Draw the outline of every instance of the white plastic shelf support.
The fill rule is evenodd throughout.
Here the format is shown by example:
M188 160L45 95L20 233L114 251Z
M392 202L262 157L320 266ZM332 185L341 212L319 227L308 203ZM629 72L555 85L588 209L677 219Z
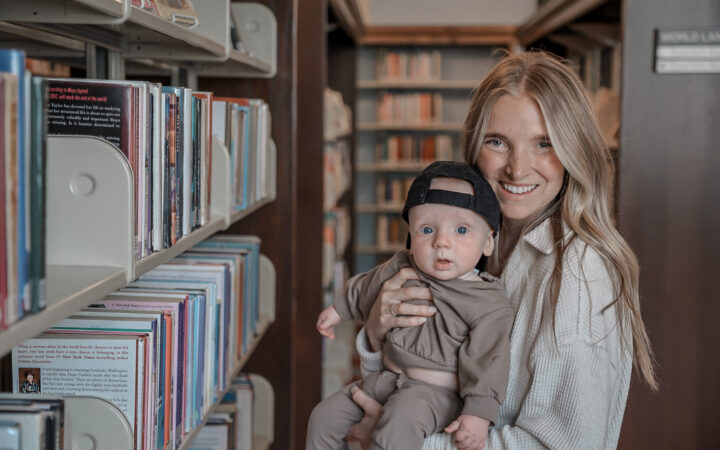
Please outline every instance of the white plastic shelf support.
M80 450L126 450L133 447L133 431L124 414L113 404L106 400L97 397L87 396L70 396L64 397L55 395L19 394L0 393L0 404L5 400L19 399L37 401L62 399L64 403L64 432L63 445L65 449Z
M235 210L233 199L234 195L231 180L231 161L228 149L216 136L212 138L212 170L211 215L224 219L224 229L228 228L231 224L254 212L261 207L275 200L277 191L277 151L274 141L270 140L268 146L268 156L265 177L267 196L261 200L250 205L246 210Z
M272 386L268 380L260 375L254 374L250 374L250 379L253 386L254 395L253 416L253 450L267 450L274 440L274 391Z
M226 77L251 77L270 78L274 77L277 71L277 22L273 13L268 7L259 3L244 3L233 2L230 6L233 16L236 21L237 32L244 47L244 52L232 48L228 55L228 59L221 64L203 63L196 64L198 73L205 76Z
M47 142L46 264L64 266L117 267L125 270L127 283L134 278L134 183L131 168L126 158L117 147L102 139L88 136L49 136Z
M82 24L100 24L115 25L125 22L130 16L132 7L131 0L34 0L30 3L26 0L1 0L0 5L3 20L9 21L45 23Z
M259 285L260 300L259 303L259 314L262 320L271 323L275 321L276 315L276 274L274 266L268 257L261 253L259 262L260 266Z

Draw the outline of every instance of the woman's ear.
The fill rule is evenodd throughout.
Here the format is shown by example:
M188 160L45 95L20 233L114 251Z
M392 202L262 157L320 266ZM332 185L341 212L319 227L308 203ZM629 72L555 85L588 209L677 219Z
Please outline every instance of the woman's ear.
M486 244L483 250L483 255L488 256L488 257L493 253L494 249L494 242L493 231L489 232L487 237Z

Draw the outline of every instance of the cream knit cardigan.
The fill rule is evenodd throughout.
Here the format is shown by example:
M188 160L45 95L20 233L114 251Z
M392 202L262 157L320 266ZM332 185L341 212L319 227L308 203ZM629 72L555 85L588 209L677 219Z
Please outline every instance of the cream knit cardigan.
M507 297L517 314L511 334L511 363L507 396L500 409L498 423L490 429L485 449L610 449L617 445L630 382L632 353L631 342L623 343L614 307L603 310L613 299L613 291L610 277L598 254L578 239L574 239L565 256L561 287L555 317L555 334L549 307L549 282L554 260L550 223L546 220L522 238L514 250L501 276ZM382 369L382 354L368 351L364 328L358 336L357 343L364 373ZM435 434L426 439L423 450L454 449L450 434Z

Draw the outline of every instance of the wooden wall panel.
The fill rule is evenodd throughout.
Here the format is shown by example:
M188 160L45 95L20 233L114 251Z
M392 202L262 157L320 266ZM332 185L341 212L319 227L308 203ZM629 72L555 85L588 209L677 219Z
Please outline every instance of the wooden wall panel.
M320 399L320 367L321 339L315 328L315 321L322 305L321 274L322 212L322 91L325 81L324 73L325 35L324 23L326 7L323 0L306 1L268 0L263 2L274 12L278 25L278 50L277 75L271 79L199 79L199 88L213 91L220 96L262 97L269 103L272 115L272 135L277 147L277 200L228 229L227 233L254 233L262 238L262 252L272 260L277 273L277 318L246 366L246 370L262 374L272 383L275 391L275 439L272 449L303 449L308 414Z
M641 299L644 318L658 358L661 390L655 394L635 379L631 388L620 443L620 448L720 448L720 428L717 423L720 400L720 291L720 176L720 153L717 148L720 137L720 75L658 75L653 72L654 31L658 28L720 28L720 4L714 0L679 2L671 0L635 0L624 4L624 41L619 212L620 229L638 255L641 267Z

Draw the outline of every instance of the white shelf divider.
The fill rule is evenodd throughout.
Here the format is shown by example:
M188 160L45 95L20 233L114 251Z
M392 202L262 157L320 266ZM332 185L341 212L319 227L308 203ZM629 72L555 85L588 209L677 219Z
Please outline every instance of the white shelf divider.
M272 386L268 380L260 375L256 374L250 374L250 379L253 386L254 395L253 414L253 450L267 450L274 440L274 391Z
M113 267L125 269L127 282L133 280L134 260L134 184L132 171L127 160L117 147L100 138L85 136L49 136L47 140L46 259L48 265L72 266Z
M125 22L130 16L132 7L131 0L34 0L30 2L23 0L3 0L1 3L3 20L24 22L73 24L99 24L116 25Z
M109 401L94 396L66 396L35 394L20 394L0 393L0 401L13 399L38 401L49 400L63 400L64 406L64 420L63 447L67 449L79 450L106 449L111 450L130 449L134 446L133 432L131 427L122 411Z

